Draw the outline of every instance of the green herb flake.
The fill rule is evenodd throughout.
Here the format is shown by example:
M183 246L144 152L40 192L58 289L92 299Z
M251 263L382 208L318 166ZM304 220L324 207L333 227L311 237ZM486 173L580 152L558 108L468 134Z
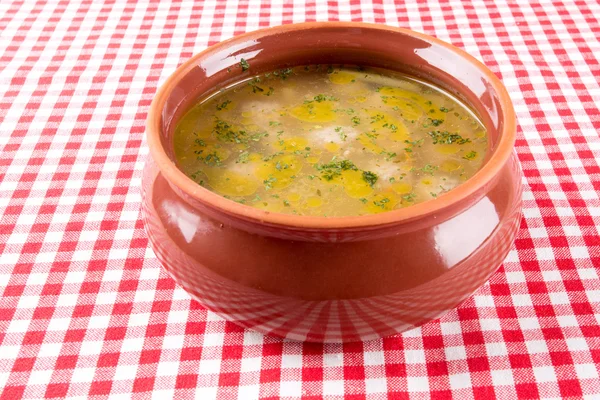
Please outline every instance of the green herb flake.
M383 209L385 209L386 204L390 202L390 199L386 197L378 201L373 201L374 205L375 205Z
M273 72L273 75L280 78L282 80L286 80L292 73L293 75L293 70L290 68L286 68L284 69L283 69Z
M240 65L242 69L242 71L247 71L250 67L249 63L243 58L241 58Z
M423 172L433 176L435 171L439 168L430 164L427 164L422 168L421 169Z
M231 102L230 100L225 100L223 103L219 104L216 105L216 109L219 111L227 108L228 105L232 103Z
M411 193L403 195L402 198L404 200L409 202L413 202L414 201L416 196L415 194L411 192Z
M239 154L238 159L236 162L237 163L244 163L244 164L249 162L249 153L246 151L243 152Z
M471 142L471 140L467 138L466 139L461 136L457 133L451 133L447 131L436 131L432 131L427 133L433 140L433 144L451 144L455 143L460 145Z
M309 103L313 101L315 101L319 103L325 101L338 101L338 99L336 97L332 96L327 96L323 94L319 94L315 96L314 96L313 100L307 101L305 101L305 103Z
M358 170L358 169L351 160L343 160L335 161L333 158L332 161L326 164L321 164L315 165L315 168L321 172L321 177L327 181L331 181L336 177L341 175L342 171L349 170Z
M462 157L463 159L472 160L477 157L477 152L475 151L470 151L469 153L465 154L466 155Z
M268 190L272 189L272 184L276 182L277 180L277 178L276 178L271 175L268 179L264 180L263 183L265 185L265 189Z
M433 126L437 127L438 126L440 125L445 121L441 119L437 119L427 118L428 121L425 125L424 123L424 127Z
M378 177L374 172L368 171L363 171L362 177L364 181L366 181L371 187L377 182L378 178Z

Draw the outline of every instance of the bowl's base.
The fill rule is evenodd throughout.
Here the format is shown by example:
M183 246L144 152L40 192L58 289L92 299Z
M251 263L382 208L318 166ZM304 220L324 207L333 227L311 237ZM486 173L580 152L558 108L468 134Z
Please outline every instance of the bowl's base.
M265 237L213 219L195 210L175 192L150 161L144 175L144 219L151 246L168 273L195 299L211 311L236 324L266 334L294 340L314 342L349 342L374 339L403 332L438 318L461 303L488 280L505 258L512 245L521 219L520 169L514 156L496 185L481 200L454 217L430 226L388 237L356 242L324 243ZM507 202L506 187L512 190Z

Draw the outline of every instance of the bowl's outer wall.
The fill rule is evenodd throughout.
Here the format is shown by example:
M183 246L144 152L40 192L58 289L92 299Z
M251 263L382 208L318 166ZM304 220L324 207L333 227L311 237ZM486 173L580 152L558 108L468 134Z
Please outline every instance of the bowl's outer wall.
M332 342L366 340L402 332L439 317L459 304L481 286L498 267L506 256L514 240L521 217L521 170L514 155L505 166L495 186L473 206L456 216L439 224L423 228L416 224L413 230L398 225L398 233L383 238L343 241L343 236L331 235L331 241L305 241L289 237L279 238L248 232L218 218L212 218L194 208L174 191L151 160L147 163L143 179L145 224L151 244L159 260L180 285L207 308L242 326L286 338L319 342Z
M521 172L515 154L507 162L498 166L498 173L463 199L422 217L371 226L320 229L289 225L276 225L241 217L197 198L167 178L161 166L149 159L144 172L143 185L144 218L151 245L168 272L195 298L210 309L243 326L287 338L323 342L363 340L398 333L436 318L460 303L487 280L506 256L517 232L521 209ZM194 64L183 65L187 72L182 79L168 83L171 88L162 110L161 145L172 158L172 132L177 119L200 96L241 78L239 61L242 56L250 62L254 74L290 65L331 62L368 65L396 69L422 77L458 94L479 113L488 131L490 146L488 158L506 130L503 125L505 108L483 72L452 49L410 35L373 28L343 28L339 26L330 28L323 26L319 30L301 29L253 38L234 39L227 46L208 49ZM424 203L409 208L425 207Z

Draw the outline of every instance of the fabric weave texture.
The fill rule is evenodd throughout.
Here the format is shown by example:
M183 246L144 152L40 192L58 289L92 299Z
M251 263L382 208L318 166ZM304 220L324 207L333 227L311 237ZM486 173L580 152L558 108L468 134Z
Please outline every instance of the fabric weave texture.
M280 2L235 1L7 0L0 3L0 398L162 398L235 399L274 398L428 399L600 398L600 166L600 19L600 4L594 0L558 1L374 1ZM401 26L433 35L466 50L491 68L503 80L514 102L519 124L516 150L523 168L524 212L518 237L502 267L473 297L440 319L403 334L374 341L342 345L321 345L284 341L242 329L218 317L195 302L163 272L148 244L140 216L140 178L148 151L144 136L145 115L157 87L187 58L220 40L263 27L314 20L353 20Z

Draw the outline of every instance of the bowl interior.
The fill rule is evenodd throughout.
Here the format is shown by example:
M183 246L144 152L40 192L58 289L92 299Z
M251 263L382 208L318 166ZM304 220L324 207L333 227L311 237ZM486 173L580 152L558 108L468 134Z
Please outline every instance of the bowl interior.
M349 217L342 223L318 221L323 217L294 217L305 219L296 221L299 225L320 227L328 225L341 227L387 223L401 215L412 218L435 211L471 197L471 205L475 200L474 195L483 195L481 188L491 181L508 159L514 144L515 127L514 112L506 91L494 74L482 64L463 51L432 37L403 29L359 23L308 23L277 27L245 34L220 43L195 56L179 68L162 87L154 101L149 118L149 143L154 158L164 158L161 168L171 176L175 186L186 187L189 195L191 184L197 186L192 195L202 199L207 204L225 209L230 214L238 214L264 222L273 216L274 224L292 224L293 216L274 218L275 212L269 216L258 210L232 202L226 207L209 192L204 190L176 169L172 140L175 126L181 116L198 100L226 86L254 75L287 67L310 64L351 64L389 69L404 73L441 87L467 104L480 118L488 133L488 151L480 170L465 183L434 200L376 216ZM250 65L249 70L243 71L239 64L243 57Z
M488 158L494 150L503 127L502 107L498 95L489 81L489 75L454 50L429 41L425 38L412 36L407 33L365 28L357 29L334 26L281 32L241 41L234 46L219 46L193 64L172 91L163 109L163 147L173 157L172 135L178 119L198 100L232 83L248 77L281 68L309 64L348 64L384 68L405 73L439 86L468 104L481 119L488 132L489 141ZM248 71L242 72L239 63L243 57L251 66Z

